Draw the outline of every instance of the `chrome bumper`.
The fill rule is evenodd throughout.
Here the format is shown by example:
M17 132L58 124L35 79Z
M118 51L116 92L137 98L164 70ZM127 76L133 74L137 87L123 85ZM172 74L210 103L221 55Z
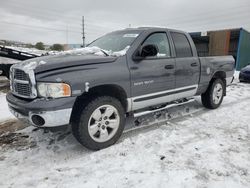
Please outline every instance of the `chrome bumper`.
M29 111L28 116L25 116L20 113L16 111L10 106L9 107L10 111L14 116L23 121L37 127L53 127L57 126L66 125L70 123L70 119L72 110L72 108L65 109L53 111L44 111L37 113L30 112Z

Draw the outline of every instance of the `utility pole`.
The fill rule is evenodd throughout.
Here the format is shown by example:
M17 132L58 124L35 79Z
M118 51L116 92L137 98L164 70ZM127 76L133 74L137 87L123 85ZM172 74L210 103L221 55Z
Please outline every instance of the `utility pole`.
M85 47L85 27L84 20L84 16L82 16L82 37L83 43L83 47Z
M69 41L68 43L68 26L67 24L66 31L66 43L68 46Z

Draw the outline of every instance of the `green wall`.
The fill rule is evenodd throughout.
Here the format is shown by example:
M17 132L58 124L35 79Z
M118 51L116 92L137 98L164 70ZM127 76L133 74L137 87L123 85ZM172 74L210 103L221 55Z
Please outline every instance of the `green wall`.
M240 30L240 35L238 47L237 58L236 70L240 70L247 65L250 64L250 33L247 31L243 29Z

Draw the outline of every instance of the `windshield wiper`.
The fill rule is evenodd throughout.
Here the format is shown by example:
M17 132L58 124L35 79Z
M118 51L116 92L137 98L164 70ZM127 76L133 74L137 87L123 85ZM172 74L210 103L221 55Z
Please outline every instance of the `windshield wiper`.
M108 53L101 49L100 50L105 56L109 56L109 54Z

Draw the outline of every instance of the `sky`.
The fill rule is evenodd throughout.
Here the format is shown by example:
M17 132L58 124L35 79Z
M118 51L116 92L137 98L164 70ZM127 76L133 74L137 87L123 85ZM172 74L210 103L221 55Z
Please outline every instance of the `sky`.
M159 26L182 30L190 32L193 31L205 31L232 28L238 28L242 27L250 31L250 0L150 0L79 0L41 0L0 0L0 39L20 41L33 44L39 41L49 44L59 43L64 44L68 43L73 44L77 44L82 43L82 17L84 15L86 44L97 38L109 32L130 27L147 26Z

